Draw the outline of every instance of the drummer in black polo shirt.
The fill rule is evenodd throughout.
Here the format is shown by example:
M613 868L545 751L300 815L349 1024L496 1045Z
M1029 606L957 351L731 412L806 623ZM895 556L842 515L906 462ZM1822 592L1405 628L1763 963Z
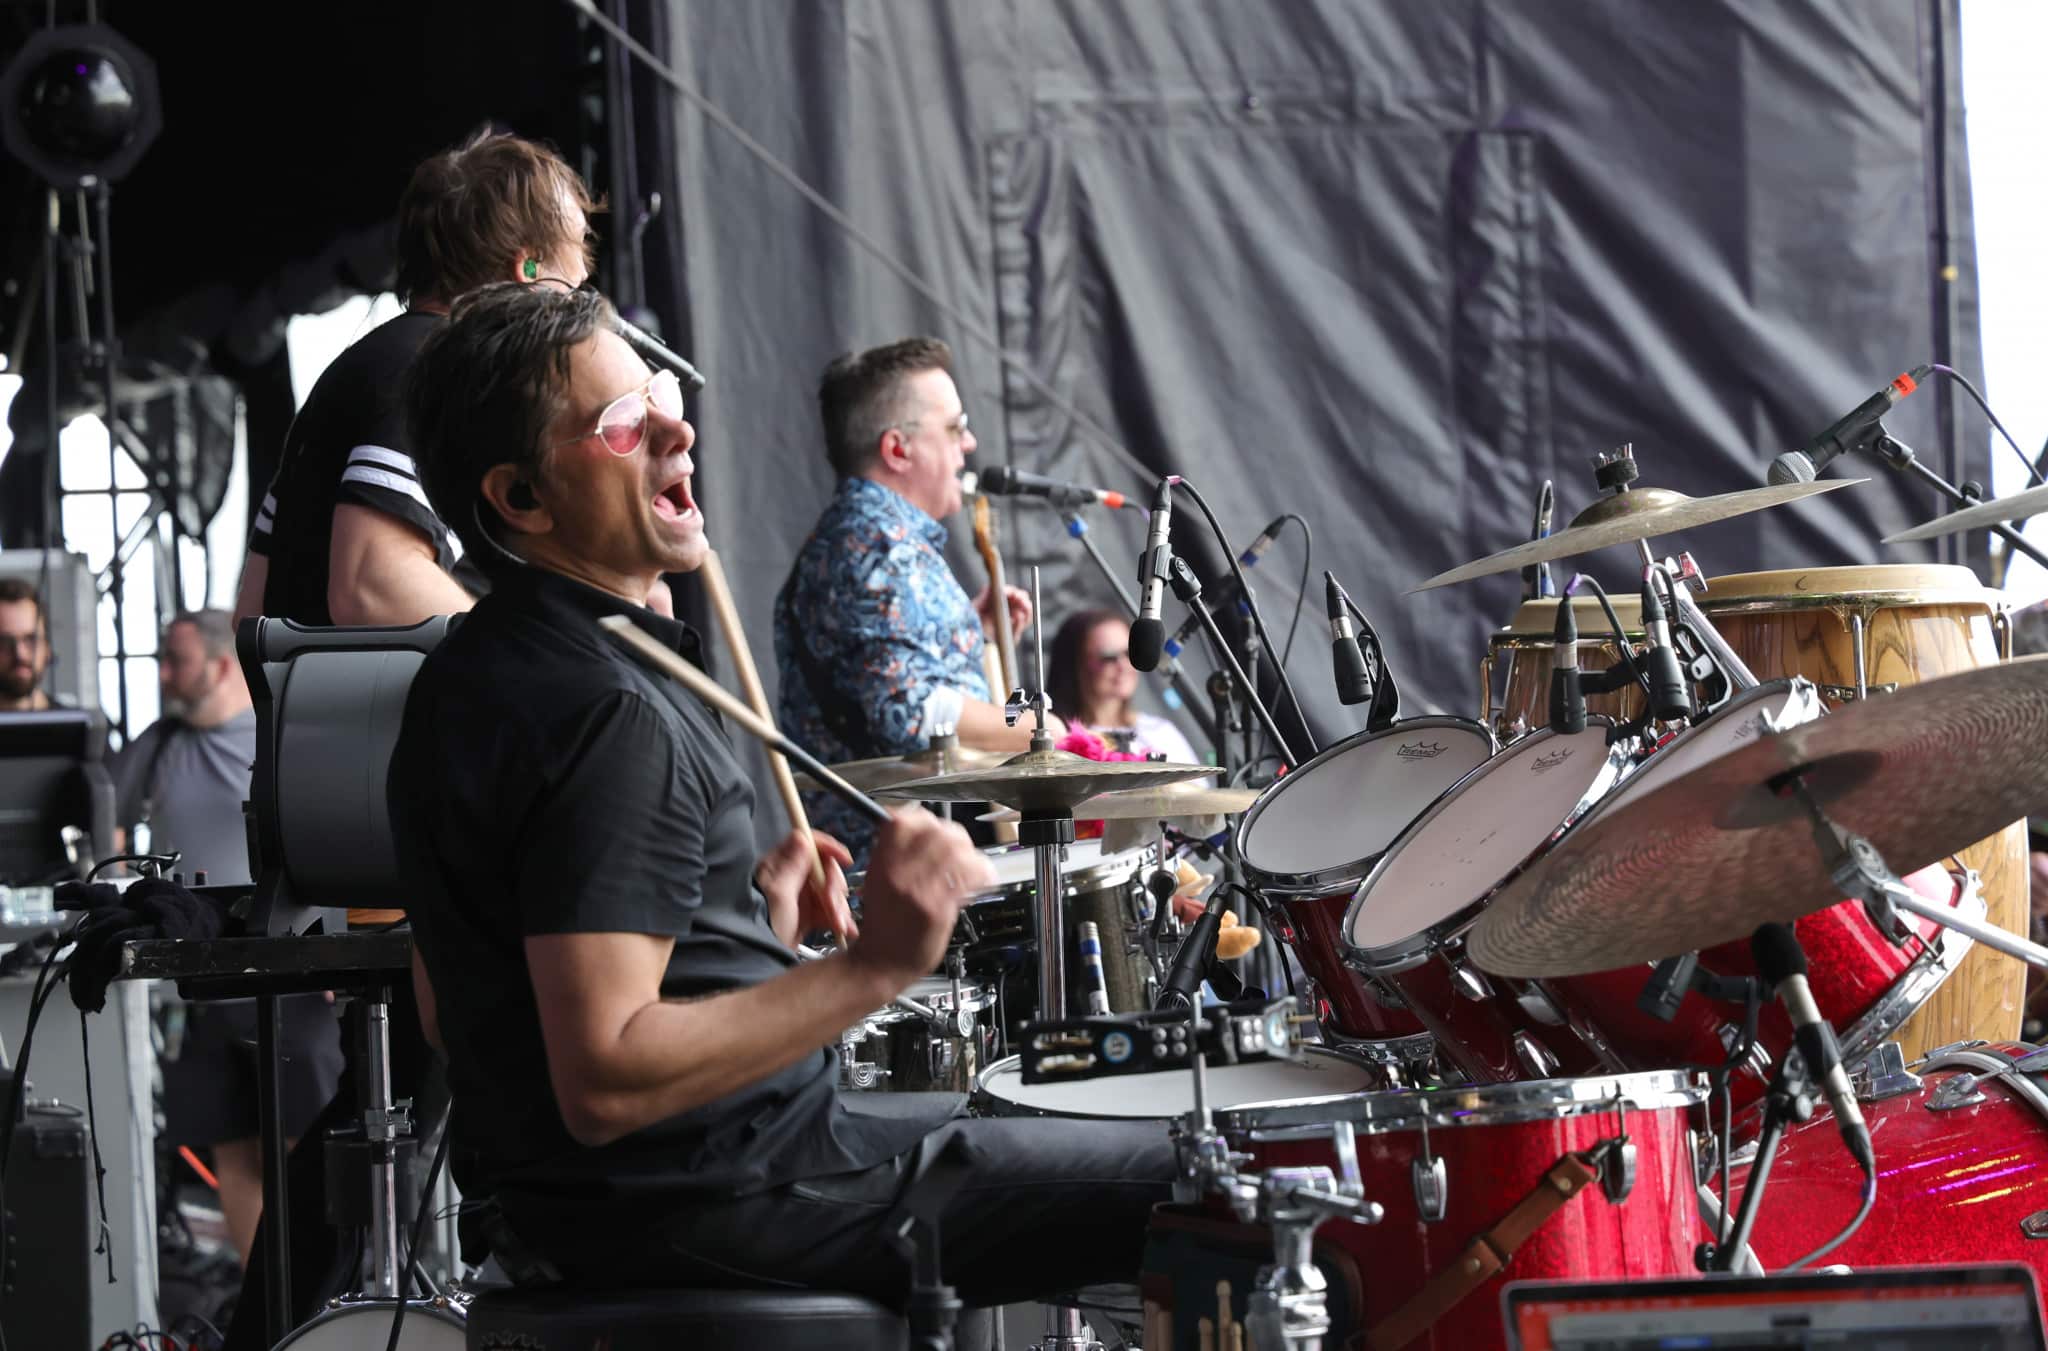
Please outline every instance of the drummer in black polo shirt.
M960 904L993 874L959 827L913 810L881 829L868 873L860 929L847 954L799 965L791 943L814 926L851 928L837 866L823 895L810 889L802 836L755 861L752 793L717 721L694 697L631 660L596 622L618 614L688 656L696 636L636 603L657 574L695 569L706 555L703 521L690 492L693 435L672 378L651 372L609 329L602 298L505 285L470 295L420 353L409 387L409 418L429 495L491 574L492 590L429 657L413 684L389 779L401 860L419 899L411 910L450 1068L456 1177L465 1195L494 1197L503 1219L495 1246L517 1275L551 1267L572 1284L796 1284L903 1300L909 1272L880 1229L917 1162L957 1142L973 1169L940 1218L946 1275L970 1304L1002 1303L1136 1274L1149 1207L1168 1197L1173 1153L1159 1123L962 1118L957 1095L840 1095L831 1048L841 1030L884 1004L941 961Z

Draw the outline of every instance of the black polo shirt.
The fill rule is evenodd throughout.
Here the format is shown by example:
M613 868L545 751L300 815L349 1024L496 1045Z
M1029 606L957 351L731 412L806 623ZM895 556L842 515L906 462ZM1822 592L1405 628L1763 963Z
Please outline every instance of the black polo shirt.
M402 385L417 351L443 320L429 312L406 311L385 322L345 350L322 373L293 421L278 468L253 523L247 549L269 559L262 614L323 626L332 623L327 601L333 513L339 503L366 506L397 518L421 532L434 547L439 565L452 572L461 558L461 543L433 510L419 481L404 424ZM471 577L458 578L474 590Z
M568 1135L552 1091L524 943L529 936L591 932L655 933L676 940L660 993L671 1000L705 996L777 978L796 960L770 928L765 901L753 884L752 789L713 714L679 685L640 666L594 621L621 613L692 660L700 657L695 633L640 607L539 568L493 569L494 588L426 660L411 689L390 775L392 813L414 903L408 908L435 992L453 1089L456 1179L466 1196L529 1197L601 1225L662 1198L744 1193L795 1180L864 1168L911 1148L936 1122L849 1115L839 1103L834 1053L826 1048L714 1104L668 1119L601 1148L582 1147Z

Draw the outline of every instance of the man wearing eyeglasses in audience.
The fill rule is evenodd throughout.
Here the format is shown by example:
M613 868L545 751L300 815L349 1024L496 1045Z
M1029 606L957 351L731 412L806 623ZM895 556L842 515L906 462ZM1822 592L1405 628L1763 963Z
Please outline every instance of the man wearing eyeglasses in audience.
M827 763L917 752L936 734L955 730L963 747L1023 751L1029 744L1030 726L1009 727L982 671L983 624L993 624L993 600L987 587L971 600L943 555L949 534L942 522L962 507L961 471L977 445L952 374L949 347L934 338L913 338L838 358L825 370L818 393L828 462L840 477L833 499L802 547L776 602L774 636L780 680L780 724L798 743ZM806 799L820 827L844 839L859 859L873 828L833 798ZM1032 620L1028 595L1014 586L1006 594L1013 630L1021 636ZM1055 740L1065 730L1052 719Z

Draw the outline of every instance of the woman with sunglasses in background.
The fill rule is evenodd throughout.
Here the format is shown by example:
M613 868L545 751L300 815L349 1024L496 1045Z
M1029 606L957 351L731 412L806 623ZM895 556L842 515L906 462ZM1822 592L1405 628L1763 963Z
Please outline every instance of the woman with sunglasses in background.
M1086 728L1102 736L1112 748L1142 755L1162 755L1170 762L1193 764L1203 763L1181 731L1169 719L1137 709L1134 701L1140 677L1128 658L1129 624L1121 615L1107 609L1090 609L1071 615L1057 631L1048 658L1048 689L1054 710L1071 725Z

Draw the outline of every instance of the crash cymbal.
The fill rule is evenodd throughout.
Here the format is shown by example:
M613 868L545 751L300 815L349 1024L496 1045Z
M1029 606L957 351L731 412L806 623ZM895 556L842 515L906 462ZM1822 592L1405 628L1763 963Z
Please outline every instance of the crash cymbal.
M1237 814L1247 809L1260 796L1256 790L1177 786L1115 791L1077 803L1072 812L1078 820L1137 820L1178 819ZM981 815L978 819L993 823L1013 822L1022 818L1020 812L1006 808Z
M1150 788L1215 774L1215 767L1151 762L1100 762L1059 750L1021 752L996 767L908 781L877 790L879 795L923 801L989 801L1029 811L1059 810L1118 788Z
M1565 529L1444 572L1411 588L1412 593L1573 556L1616 545L1667 535L1859 483L1863 479L1835 479L1764 487L1700 498L1660 488L1631 488L1599 499L1579 513Z
M1611 813L1597 813L1495 897L1470 935L1470 954L1480 968L1503 976L1546 977L1602 971L1744 939L1764 922L1787 922L1841 900L1816 847L1810 818L1797 797L1773 788L1797 768L1827 815L1842 829L1868 839L1896 875L1923 868L2048 805L2048 655L1963 672L1855 702L1819 719L1754 741Z
M1885 543L1910 542L2025 519L2048 511L2048 483L2004 498L1985 502L1949 513L1926 523L1884 538Z
M873 790L914 779L992 768L1010 759L1015 752L985 751L952 745L930 748L899 757L881 757L829 765L829 769L856 788ZM796 777L801 786L814 791L823 788L800 771Z

